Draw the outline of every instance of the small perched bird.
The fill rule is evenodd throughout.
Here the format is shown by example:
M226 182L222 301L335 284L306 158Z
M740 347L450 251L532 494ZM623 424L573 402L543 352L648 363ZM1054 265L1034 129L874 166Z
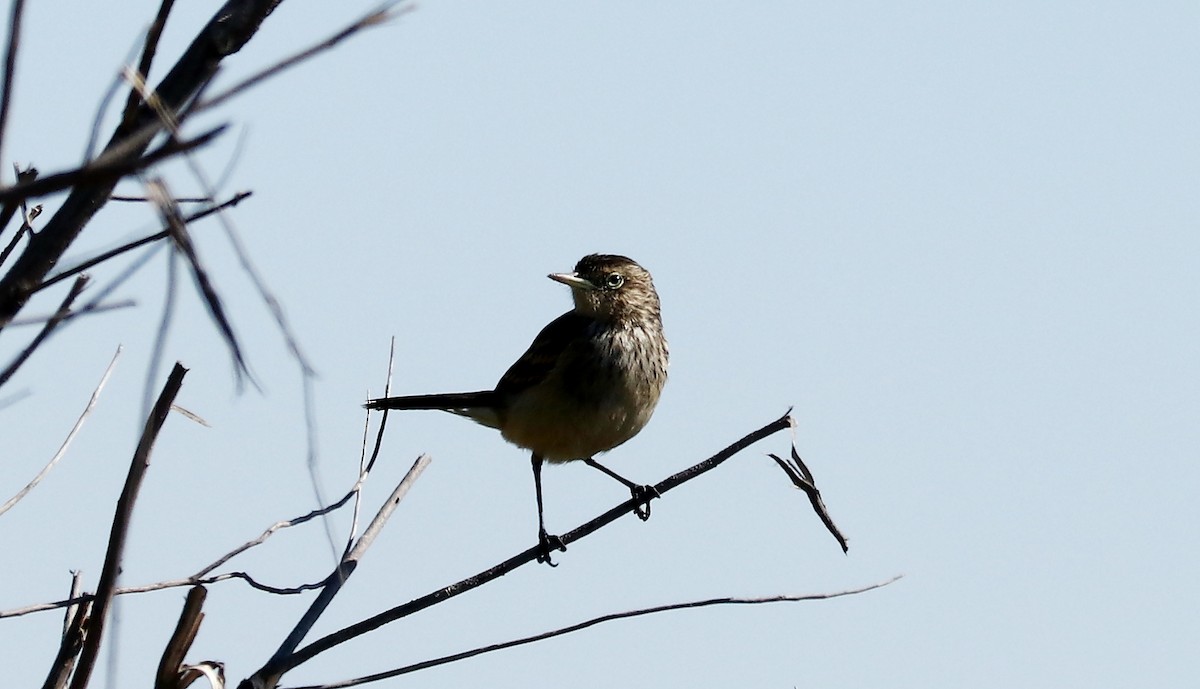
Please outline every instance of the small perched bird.
M498 430L506 440L530 451L537 501L541 554L538 560L552 565L550 554L553 549L566 550L560 540L545 531L540 470L544 461L555 463L581 460L623 483L640 503L634 512L643 520L649 517L649 500L656 495L652 487L636 485L596 462L593 456L617 447L639 433L651 417L666 381L669 352L662 325L659 300L649 272L625 256L596 254L583 257L572 272L551 274L547 277L571 287L575 307L546 325L521 357L503 375L492 391L390 397L371 400L366 406L371 409L434 409L452 412Z

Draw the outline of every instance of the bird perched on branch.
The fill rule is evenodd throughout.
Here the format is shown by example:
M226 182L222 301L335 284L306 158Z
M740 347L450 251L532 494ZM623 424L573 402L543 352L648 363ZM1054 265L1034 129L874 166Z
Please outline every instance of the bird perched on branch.
M551 563L551 550L566 550L559 538L547 534L543 513L541 470L543 462L583 461L626 485L638 502L635 512L643 521L649 517L649 500L657 496L652 486L637 485L596 462L593 456L617 447L639 433L652 416L667 378L668 348L662 326L659 300L649 272L625 256L596 254L583 257L572 272L551 274L547 277L571 287L575 307L544 327L524 354L503 375L492 391L390 397L371 400L366 406L371 409L436 409L454 413L499 430L506 440L530 451L538 507L540 562Z

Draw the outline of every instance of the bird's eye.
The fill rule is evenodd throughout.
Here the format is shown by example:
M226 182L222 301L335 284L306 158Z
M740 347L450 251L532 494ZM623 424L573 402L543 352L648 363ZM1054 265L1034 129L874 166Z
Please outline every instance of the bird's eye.
M617 273L610 273L605 279L604 286L609 289L616 289L621 287L624 282L624 277Z

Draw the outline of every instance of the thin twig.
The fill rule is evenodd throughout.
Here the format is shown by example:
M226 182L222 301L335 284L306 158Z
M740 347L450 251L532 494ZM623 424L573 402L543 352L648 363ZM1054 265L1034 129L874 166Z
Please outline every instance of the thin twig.
M122 492L118 500L105 559L92 608L92 619L79 656L78 664L69 689L84 689L88 684L93 667L98 656L108 611L112 603L133 509L142 480L149 465L150 455L159 432L181 387L187 369L177 363L171 373L153 410L146 423L141 439L133 457Z
M0 203L42 196L80 185L101 182L110 182L148 167L163 160L201 147L211 142L225 131L227 125L220 125L190 139L178 141L170 141L138 158L102 157L91 163L75 169L38 178L29 182L17 184L0 189Z
M173 4L174 0L162 0L154 21L148 30L139 64L136 71L144 79L148 76L157 47ZM122 124L126 126L132 126L139 102L139 92L135 89L131 89L127 97L125 108L122 117Z
M170 237L170 229L168 228L103 253L49 278L37 287L35 291L39 291L112 258L147 244ZM222 203L200 210L185 217L184 222L190 223L236 205L253 194L249 191L241 191Z
M0 515L4 514L36 487L56 465L64 455L76 436L82 428L86 420L91 414L98 401L101 392L109 379L123 348L119 345L105 370L100 381L94 389L88 402L57 451L39 473L22 489L0 507Z
M326 584L311 605L268 662L267 666L278 663L291 656L300 643L320 618L329 604L339 592L403 498L431 461L429 455L421 455L379 510L362 535L326 580ZM263 678L264 686L274 686L278 681L278 676Z
M386 624L401 619L505 575L519 566L535 560L541 552L540 546L535 546L492 567L466 579L380 613L325 636L299 649L289 657L271 660L251 677L279 677L321 653ZM655 488L660 495L714 468L750 445L773 434L790 427L794 423L789 415L784 416L745 436L709 458L658 483ZM632 498L561 536L562 543L568 544L585 536L631 512L634 506L645 501Z
M791 463L784 460L777 455L772 453L768 454L788 476L795 486L804 491L808 497L813 509L831 534L839 543L844 553L848 552L848 541L833 521L824 503L819 490L816 486L814 476L799 455L794 440L791 449Z
M215 287L200 259L186 227L186 223L176 204L172 203L170 194L161 178L147 181L147 194L155 200L155 207L165 225L169 228L174 247L190 268L193 279L212 320L224 340L234 362L236 374L240 377L244 374L253 381L239 341Z
M14 201L11 201L0 204L0 234L2 234L15 213L19 203ZM14 169L17 183L26 182L37 178L39 171L35 168L31 166L22 171L18 165L14 163ZM0 266L4 263L13 246L15 246L15 241L8 246L0 257ZM27 229L22 227L22 230Z
M269 67L261 70L210 98L206 98L195 104L190 115L216 107L257 84L282 72L320 53L333 48L346 39L365 29L376 26L415 9L412 5L393 12L392 8L404 0L388 0L356 21L319 43L284 59Z
M185 603L174 631L163 652L156 674L155 689L182 689L185 685L179 682L185 655L192 645L204 616L202 610L207 591L203 586L194 586L188 593L185 599Z
M358 479L353 490L355 495L352 513L351 527L343 556L352 548L357 530L362 497L361 488L374 465L381 450L383 435L387 419L386 409L377 432L371 457L368 462L366 455L366 440L369 429L370 416L369 412L364 415L364 434L360 459L360 470ZM385 397L390 395L392 377L394 368L395 340L393 335L390 349L387 376L385 384Z
M65 323L81 316L112 311L136 306L137 302L131 299L124 300L102 304L98 303L101 298L97 298L78 308L70 310L61 317L61 322ZM19 327L46 323L56 317L57 313L49 315L38 315L15 319L8 324L13 327ZM100 296L108 296L106 292Z
M240 571L231 571L211 576L191 576L179 579L167 580L142 585L121 587L114 591L114 596L134 595L160 591L174 588L191 587L201 585L205 586L232 580L242 581L254 589L277 595L295 595L322 588L325 584L324 580L287 587L274 586L260 582L248 573ZM74 597L45 603L35 604L0 612L0 619L18 617L92 602L96 598L95 594L82 594Z
M24 0L14 0L11 7L8 41L5 62L5 68L3 85L0 94L0 165L4 161L3 148L10 109L13 83L15 77L17 56L19 49L21 24L25 4Z
M62 689L66 684L75 665L75 660L81 648L91 607L90 601L81 604L69 606L65 614L63 633L58 652L43 685L43 689ZM77 598L81 590L82 576L78 570L72 573L71 598Z
M559 629L419 662L391 670L333 683L294 687L288 689L341 689L386 679L492 652L528 644L572 633L607 622L678 610L723 605L753 605L783 602L799 602L825 600L859 594L886 586L898 580L901 576L895 576L888 580L852 589L828 593L768 596L755 598L735 597L724 597L670 604L603 615Z
M211 79L225 58L239 51L255 34L267 17L282 0L227 0L198 33L155 89L156 94L173 111L180 111ZM36 287L72 245L84 227L104 205L119 179L114 176L91 183L76 185L58 207L53 217L35 237L14 265L0 280L0 327L16 316L26 305ZM118 124L98 160L145 161L144 153L161 127L154 112L147 107L140 107L132 125ZM16 192L18 196L27 194L28 188Z
M136 196L118 195L114 194L108 198L112 201L121 202L151 202L154 200L147 196ZM212 203L214 200L208 197L175 197L171 200L176 203Z
M89 281L88 275L80 275L56 311L45 323L43 328L26 347L0 375L0 386L4 385L16 372L33 353L67 317L70 312L70 306L80 294Z

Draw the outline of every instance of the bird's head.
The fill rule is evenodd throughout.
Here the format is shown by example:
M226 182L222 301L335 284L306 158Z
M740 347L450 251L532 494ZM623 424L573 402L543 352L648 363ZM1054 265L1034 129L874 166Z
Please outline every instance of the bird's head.
M657 322L660 318L659 300L650 273L631 259L618 255L593 254L584 257L577 263L573 272L551 274L547 277L571 287L577 312L601 321L614 323L631 320L652 320Z

